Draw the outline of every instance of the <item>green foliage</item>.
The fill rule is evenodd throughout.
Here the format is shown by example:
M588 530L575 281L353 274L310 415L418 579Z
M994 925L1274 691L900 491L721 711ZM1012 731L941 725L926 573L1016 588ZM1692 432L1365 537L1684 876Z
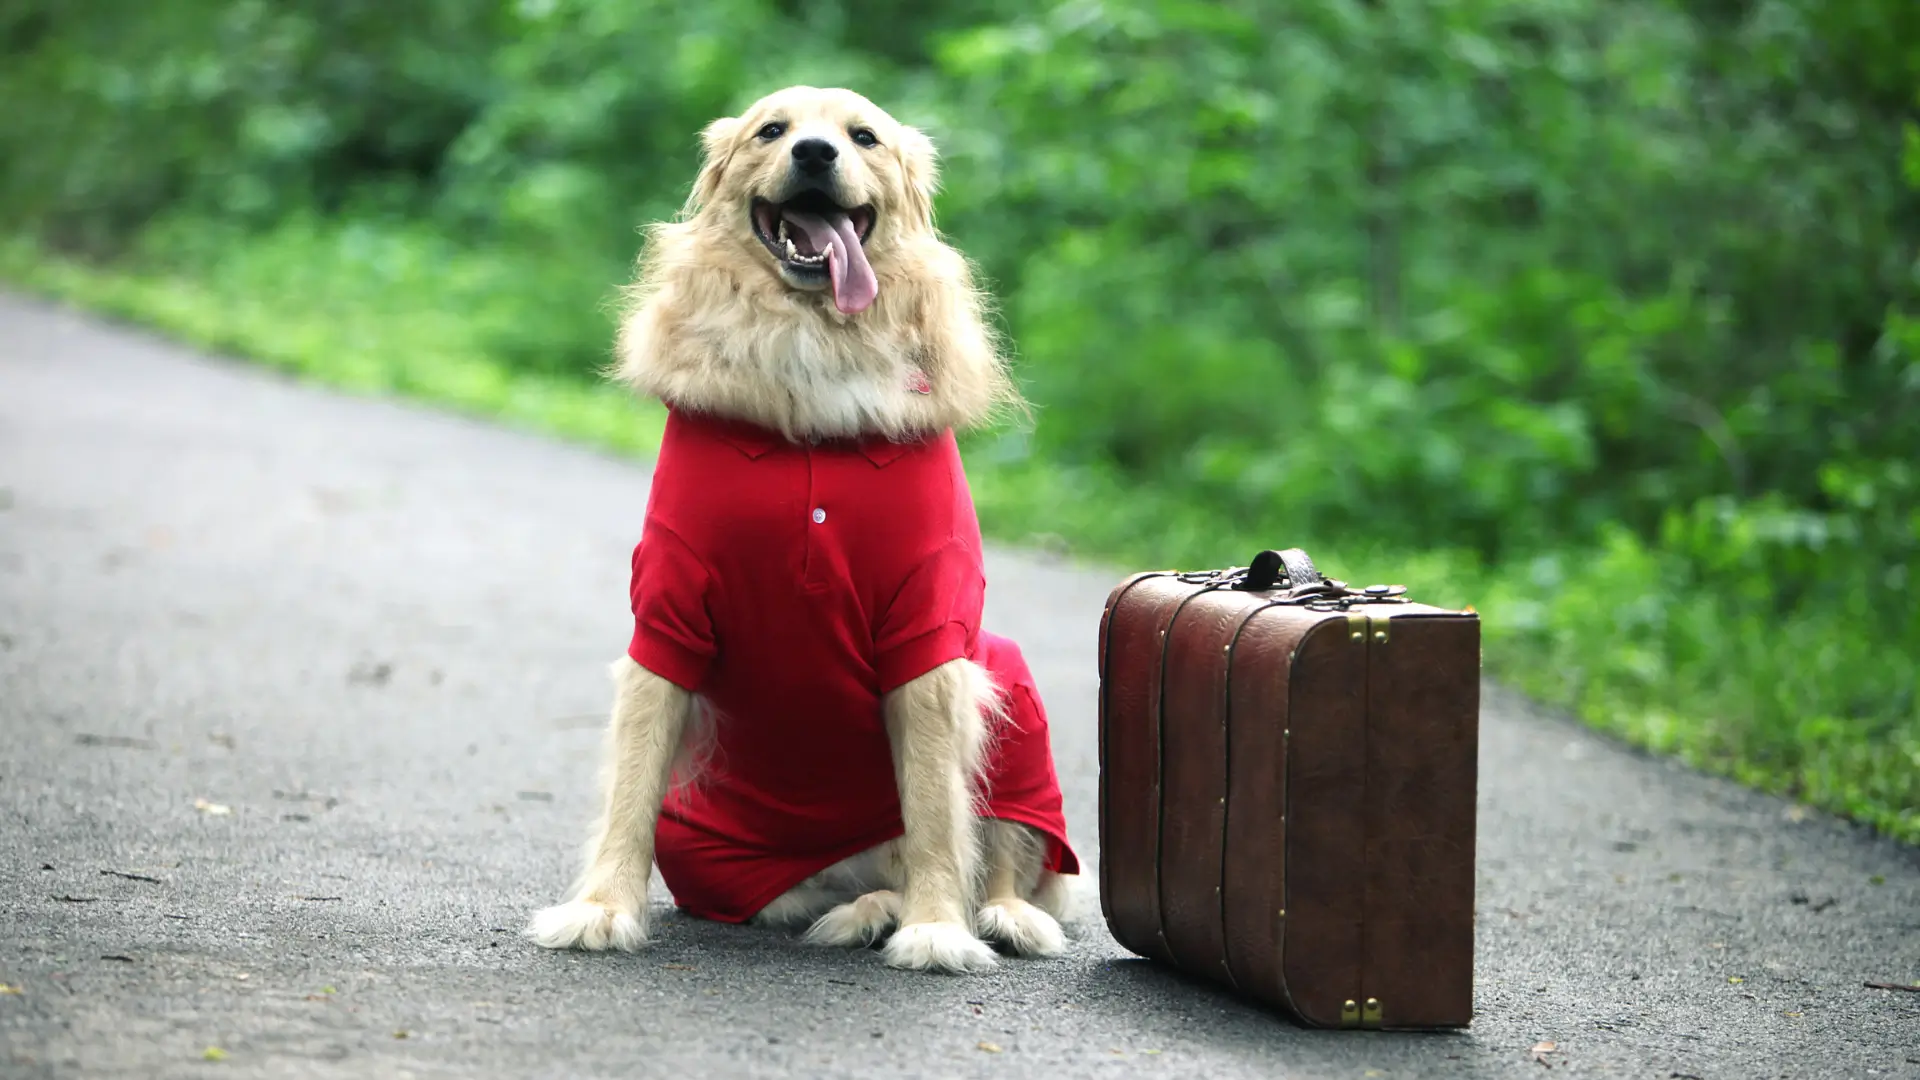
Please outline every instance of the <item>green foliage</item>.
M658 418L581 389L608 355L608 299L627 274L641 223L674 213L687 192L700 126L787 82L855 86L933 134L947 156L940 222L993 279L1040 422L970 446L989 528L1141 564L1222 565L1259 543L1305 542L1352 575L1397 579L1488 615L1489 669L1630 739L1920 839L1920 582L1920 263L1920 7L1907 0L1304 0L1070 0L1042 8L974 0L902 8L869 0L349 2L198 0L134 9L97 0L28 0L0 15L0 223L32 243L8 248L8 274L346 385L412 392L618 444L640 447ZM109 270L52 258L112 256Z

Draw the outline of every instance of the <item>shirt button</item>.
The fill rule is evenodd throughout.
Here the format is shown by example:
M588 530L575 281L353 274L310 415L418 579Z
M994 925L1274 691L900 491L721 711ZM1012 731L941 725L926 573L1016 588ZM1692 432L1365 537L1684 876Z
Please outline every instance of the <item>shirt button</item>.
M826 519L826 511L822 508L815 508L812 512L811 516L814 523L818 524L823 523Z

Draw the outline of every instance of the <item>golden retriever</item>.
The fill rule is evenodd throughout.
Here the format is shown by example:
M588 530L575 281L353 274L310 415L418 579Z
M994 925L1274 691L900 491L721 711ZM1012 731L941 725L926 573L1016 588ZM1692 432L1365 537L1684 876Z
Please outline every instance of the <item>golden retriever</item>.
M707 589L654 622L613 670L617 693L604 750L602 810L567 898L533 915L525 934L545 948L637 949L647 941L649 876L656 862L681 906L723 920L806 928L810 943L862 946L884 941L884 961L901 969L977 972L997 963L990 941L1026 957L1061 953L1067 878L1078 870L1065 838L1043 713L1015 647L983 632L968 653L922 651L951 629L937 603L973 603L959 623L977 623L977 532L952 436L1021 406L968 260L941 238L932 220L938 161L931 140L851 91L790 86L703 130L703 162L681 215L649 228L618 336L616 378L670 406L671 419L635 564L635 618L643 621L675 590ZM753 564L701 562L697 547L766 541L769 560L785 556L786 504L759 492L775 460L856 477L860 487L791 532L813 538L836 526L845 551L886 550L870 536L924 511L968 553L941 592L887 577L872 595L839 584L878 573L854 554L839 571L817 570L811 554L792 562L802 603L845 608L821 631L841 645L808 644L812 615L765 590L743 605ZM759 783L778 810L739 837L716 840L702 804ZM945 659L888 684L866 664L886 651ZM830 646L858 676L860 687L785 661ZM716 539L685 542L654 506L673 499ZM834 817L838 792L879 785L886 794L850 822ZM895 649L882 623L940 628ZM740 453L711 449L683 431L712 431ZM844 840L878 830L888 837L845 853ZM822 703L845 699L853 716L815 715ZM691 461L734 478L712 487ZM773 632L755 624L778 616L796 624ZM995 780L991 768L1026 772ZM736 881L770 884L762 895Z

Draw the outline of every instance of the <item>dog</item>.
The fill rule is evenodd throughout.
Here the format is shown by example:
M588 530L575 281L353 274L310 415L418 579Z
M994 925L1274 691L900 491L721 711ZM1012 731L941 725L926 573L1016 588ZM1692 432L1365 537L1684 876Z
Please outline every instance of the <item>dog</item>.
M680 214L649 227L621 315L612 377L669 409L632 574L633 639L612 670L616 694L603 752L601 809L567 897L533 914L524 934L547 949L637 950L648 941L650 871L657 865L677 907L699 918L801 930L810 944L880 948L885 964L911 970L966 974L993 968L1001 953L1045 958L1065 951L1064 919L1078 860L1068 842L1042 702L1017 644L979 628L985 584L979 530L955 436L1023 407L972 265L934 226L939 158L930 139L853 91L794 86L769 95L701 132L702 161Z

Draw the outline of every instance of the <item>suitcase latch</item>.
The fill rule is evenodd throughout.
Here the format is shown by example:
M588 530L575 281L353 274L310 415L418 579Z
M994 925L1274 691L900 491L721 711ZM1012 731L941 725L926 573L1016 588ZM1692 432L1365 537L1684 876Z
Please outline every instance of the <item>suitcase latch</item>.
M1378 998L1368 997L1362 1005L1351 999L1346 1000L1342 1006L1339 1026L1343 1029L1354 1029L1377 1030L1381 1028L1383 1008Z

